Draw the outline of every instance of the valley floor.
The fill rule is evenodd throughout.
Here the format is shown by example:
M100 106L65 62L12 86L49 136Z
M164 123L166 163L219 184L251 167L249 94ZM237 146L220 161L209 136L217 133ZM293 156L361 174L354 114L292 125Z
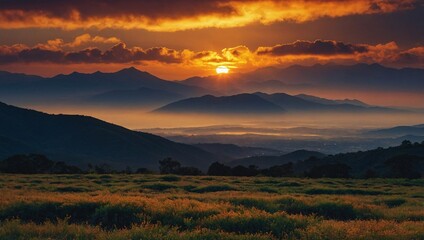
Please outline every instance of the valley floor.
M0 239L424 239L424 179L409 180L405 179L370 179L366 180L344 179L301 179L295 178L186 176L121 174L111 175L12 175L2 174L0 180Z

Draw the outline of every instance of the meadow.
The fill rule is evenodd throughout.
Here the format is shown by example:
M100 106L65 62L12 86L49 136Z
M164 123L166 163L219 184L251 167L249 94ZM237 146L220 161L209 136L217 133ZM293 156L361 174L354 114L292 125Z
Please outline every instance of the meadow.
M0 239L409 239L424 239L424 179L317 179L250 177L225 177L125 174L102 175L98 174L52 175L22 175L2 174L0 180Z

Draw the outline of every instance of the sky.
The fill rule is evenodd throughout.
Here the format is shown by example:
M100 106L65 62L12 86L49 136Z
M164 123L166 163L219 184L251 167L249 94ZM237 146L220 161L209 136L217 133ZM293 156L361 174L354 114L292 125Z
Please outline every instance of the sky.
M197 0L113 1L88 0L62 1L46 0L42 1L32 0L0 0L0 70L50 76L62 73L103 71L109 72L132 66L169 80L176 80L198 75L202 76L213 75L217 66L227 66L231 72L245 72L268 66L286 67L295 64L311 64L332 62L345 64L364 63L378 63L386 66L400 68L409 67L424 68L424 0L303 0L299 1L215 0L201 1Z

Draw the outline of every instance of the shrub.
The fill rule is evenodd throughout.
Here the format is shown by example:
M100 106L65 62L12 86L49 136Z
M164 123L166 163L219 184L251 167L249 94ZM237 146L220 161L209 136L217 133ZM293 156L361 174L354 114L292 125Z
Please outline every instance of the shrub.
M405 202L406 204L406 200L402 198L397 198L393 199L388 199L382 200L383 203L390 208L398 207L399 206L404 204Z
M6 207L3 207L0 211L0 219L1 221L9 219L17 218L25 222L34 222L38 224L42 223L48 220L54 222L58 218L62 218L65 216L62 214L60 214L60 208L61 204L53 202L33 202L29 203L23 202L18 202Z
M269 213L258 212L256 213L245 214L237 213L231 213L214 216L205 220L203 226L212 229L219 229L228 232L232 232L245 234L248 233L252 234L265 233L270 233L279 239L292 235L297 228L304 228L307 226L306 221L291 219L286 215L282 213L269 214Z
M78 187L66 186L64 187L58 187L53 191L60 192L86 192L90 191L90 190L84 187Z
M388 193L381 191L372 190L352 189L333 189L317 188L313 188L305 191L306 194L310 194L313 195L317 194L346 195L383 195L388 194Z
M283 199L279 199L275 202L278 204L278 208L281 210L291 214L300 214L298 213L306 214L310 214L310 210L308 205L302 201L294 199L295 198L281 198Z
M228 191L235 191L236 189L228 185L208 185L210 186L205 186L196 188L191 190L191 192L202 193L211 192Z
M276 186L283 187L298 187L302 186L302 184L297 182L284 182L280 183Z
M145 185L142 187L149 189L155 190L157 191L161 191L169 189L177 188L177 186L171 184L159 183L154 183L156 184Z
M380 218L380 214L374 213L367 209L355 209L352 205L343 203L331 202L326 202L309 205L299 200L291 198L286 198L276 201L280 204L279 209L288 213L293 214L300 214L307 215L314 214L329 219L342 220L365 219Z
M278 193L278 190L274 188L266 186L262 187L261 186L258 190L261 192L274 193Z
M78 203L70 204L63 205L60 207L61 215L69 218L66 220L70 223L87 223L92 220L92 217L95 212L97 208L101 207L104 204L97 202L76 202Z
M247 208L254 208L265 211L273 213L278 211L278 205L270 201L264 200L265 199L245 198L234 198L236 199L231 199L230 202L234 205L239 205L243 206Z
M96 209L91 220L91 224L100 226L105 229L124 228L129 228L131 225L141 223L143 218L141 214L141 208L133 205L126 205L122 204L116 205L107 204Z
M167 175L165 177L164 175L161 179L164 181L171 182L176 182L181 180L181 177L173 175Z

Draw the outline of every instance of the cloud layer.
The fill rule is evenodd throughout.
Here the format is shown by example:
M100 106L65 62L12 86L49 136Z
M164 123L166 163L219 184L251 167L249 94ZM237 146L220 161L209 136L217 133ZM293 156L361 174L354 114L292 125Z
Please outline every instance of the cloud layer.
M224 48L221 52L207 50L201 51L193 51L189 49L177 50L164 47L154 47L145 49L138 47L129 47L117 38L113 37L108 38L84 34L67 43L60 38L37 44L31 47L20 44L0 46L0 65L23 64L113 64L117 63L132 64L148 64L153 62L163 64L178 64L198 68L211 67L219 65L227 65L234 68L270 66L275 65L285 65L302 62L345 61L374 63L375 62L398 67L424 67L424 47L417 47L405 50L400 49L395 42L375 45L346 43L332 40L322 40L308 41L300 40L290 43L278 44L274 46L262 46L253 51L243 45L230 48ZM103 50L98 47L92 47L91 45L103 44L107 47ZM84 48L81 46L90 46Z
M16 1L0 0L0 28L6 29L36 27L41 28L62 28L67 29L90 28L100 28L143 29L154 31L174 31L214 27L224 28L244 26L255 23L268 24L275 22L290 21L300 22L309 21L324 17L339 17L351 15L386 13L413 8L418 4L418 0L405 0L401 1L385 0L291 0L284 1L272 0L263 1L257 0L210 0L206 1L192 0L157 0L153 1L147 0L111 1L95 0L85 1L81 0L69 1L62 1L48 0L42 1L24 0Z
M261 47L256 51L258 55L272 55L276 56L293 55L343 55L348 54L363 53L368 51L367 45L360 45L346 44L342 42L317 40L313 42L305 41L297 41L293 43L287 44L281 44L271 47Z

